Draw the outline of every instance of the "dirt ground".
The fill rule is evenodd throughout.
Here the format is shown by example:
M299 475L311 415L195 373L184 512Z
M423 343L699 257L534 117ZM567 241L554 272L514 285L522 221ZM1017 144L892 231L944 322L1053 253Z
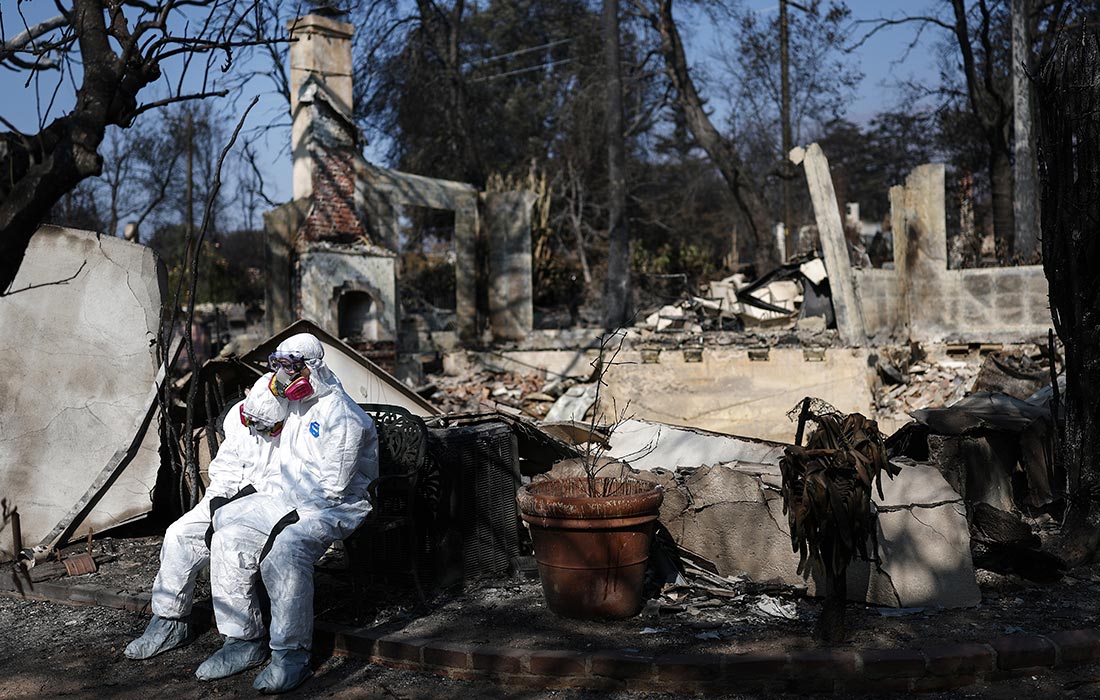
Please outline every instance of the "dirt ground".
M355 589L336 561L318 575L318 616L344 623L373 624L432 638L534 648L583 649L636 649L643 652L735 652L753 649L812 648L809 631L820 604L790 591L746 592L732 598L686 597L681 610L661 612L652 604L649 612L626 621L597 623L563 620L545 609L537 580L518 578L487 581L438 593L425 605L420 605L408 587L372 585ZM0 700L61 697L148 698L169 695L176 699L255 697L250 685L256 671L209 684L194 680L193 670L222 643L215 630L207 630L190 646L144 662L128 661L121 653L126 644L141 633L148 618L138 614L97 607L75 607L0 597ZM1100 566L1077 570L1056 584L1042 585L979 571L984 601L976 608L948 611L897 611L852 605L849 612L850 639L847 648L919 648L947 642L980 641L1012 633L1039 633L1097 625L1100 608ZM577 700L600 697L662 699L669 695L570 691L524 691L385 669L352 658L317 659L316 677L290 697L375 698L559 698ZM101 568L72 582L110 584L123 591L148 591L157 567L158 537L96 540L92 550ZM933 698L1011 698L1024 697L1100 698L1100 666L1088 666L925 697ZM764 610L794 612L794 619L776 618ZM730 694L728 698L783 696ZM208 594L200 581L199 600Z
M191 645L142 662L129 661L121 653L126 644L141 632L147 620L143 615L98 607L72 607L51 603L26 601L0 596L0 629L4 629L4 642L0 649L0 700L41 700L57 698L87 698L127 700L150 700L157 698L196 700L258 697L251 687L256 671L205 684L194 679L194 669L221 644L213 629L204 633ZM382 668L357 659L330 658L320 660L312 680L284 697L380 700L597 700L673 700L669 694L583 691L544 691L501 688L488 683L465 682ZM1089 666L1013 681L923 696L933 700L961 700L965 698L1008 700L1023 697L1100 698L1100 667ZM793 697L782 695L749 695L732 692L718 700L778 699ZM836 694L829 697L865 700L877 696L860 694Z
M506 578L476 582L435 592L426 604L420 604L411 585L352 581L338 555L322 559L317 580L316 613L320 619L352 625L386 625L388 629L459 642L498 644L506 638L512 646L535 649L635 649L646 653L685 652L734 653L765 649L802 649L815 647L809 632L821 609L820 602L789 588L761 589L750 582L731 583L725 598L705 593L699 585L688 587L675 606L650 604L641 615L623 621L598 623L563 619L546 610L538 578ZM902 610L855 604L848 605L848 643L842 648L909 648L975 641L1016 633L1038 634L1100 625L1100 564L1075 570L1053 584L1036 584L1017 577L977 570L983 601L976 607L956 610L924 609ZM109 586L135 593L149 591L159 563L160 537L104 538L93 543L93 554L100 563L100 571L69 580ZM197 600L208 598L208 585L203 575L197 586ZM54 577L64 571L53 563ZM649 590L656 599L657 589L652 584ZM793 619L775 614L781 610ZM80 544L69 551L82 551Z

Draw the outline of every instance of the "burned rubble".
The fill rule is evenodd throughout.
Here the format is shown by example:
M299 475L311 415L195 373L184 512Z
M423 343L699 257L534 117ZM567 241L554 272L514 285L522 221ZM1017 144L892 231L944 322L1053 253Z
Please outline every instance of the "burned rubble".
M12 384L12 401L0 410L0 488L11 594L31 597L59 585L143 610L164 525L199 502L238 399L271 368L270 355L287 337L309 332L347 395L376 428L379 476L370 495L373 518L332 545L317 562L317 618L327 624L455 642L553 651L595 645L624 652L730 654L761 650L977 642L1024 629L1045 634L1097 623L1097 566L1072 567L1057 539L1073 505L1075 477L1059 458L1071 349L1054 341L1045 271L1037 265L949 269L944 165L921 164L890 190L890 260L878 230L877 268L843 225L826 154L816 142L788 153L804 175L815 220L809 248L768 271L735 266L675 295L648 294L631 322L615 328L577 322L599 314L570 306L568 328L537 328L531 239L536 194L522 189L499 190L377 167L363 157L349 75L353 26L317 14L292 27L300 40L291 65L294 198L263 217L269 265L262 327L256 308L206 306L185 320L161 318L167 273L147 248L81 231L45 226L35 237L16 281L25 295L0 298L7 353L33 390ZM412 206L443 211L453 218L454 310L401 296L400 230ZM629 576L640 582L640 602L612 615L551 611L557 589L595 590L574 572L584 569L615 587ZM628 550L589 544L600 528L645 544L631 560L573 566L569 557ZM533 515L522 509L526 492L564 482L554 507ZM563 562L554 563L538 549L538 530L575 531L555 546ZM637 493L652 496L648 511L610 512ZM591 505L597 524L572 522ZM74 267L73 278L56 279L57 264ZM201 576L197 591L209 597L209 577Z

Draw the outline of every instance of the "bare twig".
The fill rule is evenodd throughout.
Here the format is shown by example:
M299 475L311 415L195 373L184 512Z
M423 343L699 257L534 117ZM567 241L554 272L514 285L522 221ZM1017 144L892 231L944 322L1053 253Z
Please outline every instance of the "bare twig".
M200 486L197 459L193 435L195 403L198 391L199 375L191 330L194 316L201 249L211 220L215 199L221 187L221 174L224 161L235 143L249 113L260 99L256 95L241 116L228 142L222 150L215 166L213 183L208 193L203 217L196 237L189 230L186 244L193 247L194 253L189 261L190 268L181 275L176 285L169 322L162 333L161 347L166 359L173 342L176 323L179 319L179 304L184 278L189 280L185 329L182 336L192 374L188 392L183 433L177 436L171 421L164 421L174 445L182 438L183 444L183 458L180 466L180 504L183 510L188 510L196 504ZM161 410L165 411L171 406L170 395L172 382L166 380L160 401ZM174 369L174 356L167 368L169 375Z
M8 291L4 296L10 296L19 293L42 287L66 284L77 277L87 264L87 260L84 260L76 271L68 277L54 281L29 285L20 289Z
M136 109L133 116L136 117L148 111L171 104L180 102L207 98L208 97L224 97L228 95L229 91L225 89L221 90L203 92L177 95L148 103L142 105Z

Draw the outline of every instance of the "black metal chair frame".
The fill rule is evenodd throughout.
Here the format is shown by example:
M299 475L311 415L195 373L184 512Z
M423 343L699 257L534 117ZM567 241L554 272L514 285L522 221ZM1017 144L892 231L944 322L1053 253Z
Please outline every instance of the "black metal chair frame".
M383 404L358 404L374 421L378 435L379 475L368 487L368 493L373 509L361 526L344 542L353 576L357 581L367 563L358 556L361 551L371 547L364 540L371 537L379 537L391 531L400 529L405 556L407 556L407 571L371 572L411 574L421 601L426 600L418 559L424 523L418 523L418 514L422 513L421 481L426 472L427 458L427 428L422 418L399 406Z

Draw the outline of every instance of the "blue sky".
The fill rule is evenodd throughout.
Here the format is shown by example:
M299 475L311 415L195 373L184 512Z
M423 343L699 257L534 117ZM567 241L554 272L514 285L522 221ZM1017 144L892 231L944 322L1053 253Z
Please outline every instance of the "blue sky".
M847 118L862 124L883 109L897 109L901 97L893 87L902 79L934 80L937 74L934 54L935 42L941 39L942 30L926 32L919 45L905 55L916 29L911 25L901 25L880 32L860 47L853 59L865 75L848 109ZM0 94L5 96L0 115L23 131L36 131L40 112L49 101L56 79L45 80L38 84L25 85L26 75L0 69ZM265 179L270 183L269 194L276 202L290 198L291 167L283 142L289 140L289 128L271 131L260 156L266 163ZM721 43L720 31L708 22L698 22L682 28L690 58L695 64L708 62ZM939 9L934 0L924 3L894 1L848 0L855 18L866 19ZM248 121L255 125L276 121L289 123L284 100L271 93L268 80L255 79L246 86L246 91L261 94L262 100ZM53 2L46 0L33 0L19 4L29 24L52 15ZM16 13L16 0L0 0L5 30L9 36L17 32L22 21ZM57 95L51 117L59 116L71 107L73 93L68 81L63 81ZM764 15L778 11L776 0L745 0L747 7ZM249 93L237 102L241 109L252 97ZM853 37L859 36L863 28L853 27ZM368 147L368 157L379 157ZM794 36L792 42L805 38ZM156 98L142 94L145 99Z

